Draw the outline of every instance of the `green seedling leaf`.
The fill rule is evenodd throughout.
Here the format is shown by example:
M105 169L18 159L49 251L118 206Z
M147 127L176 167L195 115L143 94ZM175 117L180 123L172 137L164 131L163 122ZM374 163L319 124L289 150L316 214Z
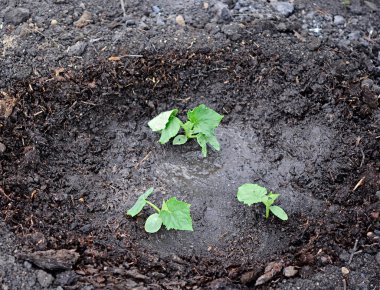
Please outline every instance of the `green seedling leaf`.
M197 136L197 141L200 146L201 146L202 150L202 155L203 157L207 157L207 144L210 144L215 150L219 151L220 149L220 145L215 135L210 135L208 136L202 133L199 133Z
M144 227L146 232L151 233L157 232L161 227L163 223L168 230L171 229L192 231L192 219L190 213L190 204L180 201L173 197L166 201L163 201L162 208L161 210L153 203L147 200L148 196L153 192L153 188L149 188L146 192L139 197L137 201L132 208L127 211L127 214L133 217L137 215L141 211L146 204L150 206L157 212L150 215L147 219Z
M204 105L205 104L202 104L187 113L188 118L190 122L194 123L194 127L193 129L194 133L202 133L206 135L212 135L213 133L212 131L218 126L223 118L223 115L218 114L218 113Z
M273 202L281 195L279 194L275 194L271 192L267 195L268 199L269 199L273 201Z
M150 215L146 221L145 224L145 231L149 233L154 233L158 232L162 225L162 220L159 215L158 213L153 213L155 214Z
M171 116L166 126L161 132L161 136L159 141L161 144L165 144L166 143L173 137L177 135L181 127L182 122L176 117Z
M197 136L197 140L198 144L201 146L202 155L203 157L207 157L207 139L206 135L202 134L198 134Z
M240 186L238 190L237 197L239 201L250 206L255 203L263 203L265 206L265 217L268 218L270 211L276 216L282 220L288 220L288 217L285 211L281 207L277 206L271 206L280 195L281 194L277 194L270 192L268 192L266 188L256 184L251 184L247 183Z
M288 220L288 215L286 213L281 207L277 206L270 206L270 211L276 216L282 220L284 220L284 221Z
M269 194L263 197L262 201L267 208L269 208L275 201L280 195L278 194L273 194L271 191Z
M154 189L155 188L151 187L145 193L141 195L133 206L133 207L128 210L127 213L129 215L133 217L140 213L143 208L146 204L146 200L152 193Z
M202 104L187 113L188 119L184 124L180 119L176 117L178 110L176 109L164 112L160 114L148 123L149 127L154 131L160 132L161 136L159 141L162 145L166 143L174 136L173 145L181 145L186 143L190 139L196 138L198 143L201 146L203 158L207 156L207 147L208 143L213 149L220 151L220 145L215 135L215 129L220 123L223 118L224 117L203 104ZM177 135L182 127L184 134Z
M193 134L197 134L197 141L202 149L202 153L203 157L207 157L207 144L210 144L215 150L220 151L220 145L215 135L215 129L220 123L223 118L223 116L214 111L203 104L200 105L187 113L188 117L191 123L194 124L192 131Z
M211 145L211 147L213 147L216 151L220 151L220 145L213 131L213 134L208 136L207 137L207 143Z
M187 137L188 138L192 138L194 137L193 134L192 130L194 126L194 124L192 122L188 121L186 123L182 125L182 127L184 130Z
M248 183L241 186L240 186L238 190L237 197L239 201L250 206L250 205L262 202L266 196L267 193L267 189L256 184L252 184Z
M192 219L190 213L190 207L191 205L182 201L177 200L176 197L173 197L163 203L162 208L159 214L165 226L168 230L173 229L178 230L182 230L193 231L192 224Z
M148 124L149 127L155 132L160 131L165 129L170 118L174 116L178 113L178 109L175 109L168 111L160 113L160 114L151 120Z
M173 143L173 145L181 145L186 143L188 139L185 135L178 135L174 138Z

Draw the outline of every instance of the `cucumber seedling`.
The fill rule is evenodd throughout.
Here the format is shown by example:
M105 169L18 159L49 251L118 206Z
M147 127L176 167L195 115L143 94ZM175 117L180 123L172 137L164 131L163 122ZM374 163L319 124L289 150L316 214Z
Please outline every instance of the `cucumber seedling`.
M192 224L192 219L190 213L190 204L177 200L175 196L165 201L163 201L161 209L146 199L153 193L154 189L153 186L140 196L134 205L127 212L127 214L133 217L140 213L146 204L152 207L156 212L150 215L147 219L145 223L145 231L149 233L157 233L163 224L168 230L172 229L179 230L193 231Z
M162 135L159 140L160 144L165 144L170 141L171 138L175 137L173 140L173 145L180 145L184 144L191 139L196 139L201 148L203 157L207 157L207 147L208 143L215 151L220 151L220 145L215 134L215 130L219 125L224 116L202 104L187 112L187 116L188 120L184 123L177 117L178 109L163 112L151 120L148 125L154 132L158 132ZM183 134L178 134L182 128L183 130Z
M281 207L274 205L272 205L275 201L281 194L275 194L271 192L268 193L266 188L256 184L247 183L240 186L237 193L237 198L241 203L246 204L250 206L257 203L262 203L265 205L266 209L265 217L268 218L270 212L280 219L285 221L289 219L285 211Z

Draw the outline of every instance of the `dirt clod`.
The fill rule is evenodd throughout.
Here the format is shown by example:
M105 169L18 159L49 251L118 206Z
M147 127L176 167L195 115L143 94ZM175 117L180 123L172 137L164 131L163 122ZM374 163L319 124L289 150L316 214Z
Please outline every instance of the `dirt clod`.
M50 274L42 270L38 270L37 273L37 279L42 288L46 288L50 286L53 282L54 281L54 277Z
M20 258L28 261L43 269L52 271L65 270L70 270L79 258L79 254L73 250L67 250L64 249L60 250L54 250L40 251L28 254L20 254L19 257Z
M240 280L242 284L248 284L254 281L258 276L258 272L253 270L251 271L246 272L241 275Z
M9 7L3 11L4 15L4 22L6 23L10 23L14 25L18 25L26 21L30 16L30 10L26 8L21 7L17 7L13 8Z

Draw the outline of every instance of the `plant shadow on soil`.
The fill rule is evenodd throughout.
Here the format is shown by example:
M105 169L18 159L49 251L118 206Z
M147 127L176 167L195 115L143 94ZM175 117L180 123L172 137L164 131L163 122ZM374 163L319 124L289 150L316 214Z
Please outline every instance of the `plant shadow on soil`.
M81 255L78 267L89 265L126 265L136 267L153 282L160 283L181 279L190 285L203 285L219 277L228 277L230 282L240 284L240 274L253 269L258 272L270 261L283 259L289 263L315 265L318 250L322 249L335 260L339 249L352 247L352 240L346 237L364 236L373 223L366 213L374 200L373 194L379 187L376 166L362 162L362 150L355 143L358 136L367 141L369 118L354 119L349 113L362 116L370 114L371 108L359 111L350 107L348 102L335 102L342 95L350 95L350 89L357 93L356 78L361 77L346 73L352 69L345 60L360 66L360 60L355 56L322 49L318 52L309 52L303 45L285 44L266 50L249 42L239 50L231 49L185 53L173 52L130 60L117 64L100 64L89 68L75 77L69 73L58 79L28 81L13 88L10 93L18 96L19 102L3 129L6 145L13 148L6 153L3 165L5 188L14 202L2 202L2 208L7 210L5 218L29 250L45 250L49 248L77 248ZM177 107L183 113L202 102L226 116L216 134L221 144L221 152L210 151L208 158L201 158L200 149L195 142L178 147L158 144L158 135L149 130L146 123L157 113ZM144 220L152 210L146 208L137 219L127 218L125 212L142 192L153 185L157 190L151 199L160 204L163 198L174 196L191 204L194 232L161 231L151 236L144 232ZM277 202L289 213L289 222L282 222L274 218L264 219L264 208L260 206L246 207L236 200L237 187L248 182L260 184L282 195ZM365 155L378 162L375 143L363 144ZM364 174L368 181L353 194L352 188ZM174 266L170 259L174 255L181 257L185 264ZM34 243L36 235L43 236L46 242L38 245ZM37 196L31 200L29 194L37 190ZM323 70L323 77L315 78Z

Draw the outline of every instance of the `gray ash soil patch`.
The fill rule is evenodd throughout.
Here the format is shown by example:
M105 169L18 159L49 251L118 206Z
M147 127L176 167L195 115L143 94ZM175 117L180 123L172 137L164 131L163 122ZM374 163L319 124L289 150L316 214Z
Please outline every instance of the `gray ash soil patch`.
M102 287L110 281L123 285L119 278L132 278L144 285L179 283L178 287L204 286L220 277L226 284L244 288L240 276L253 269L257 275L269 261L284 259L287 264L312 267L318 264L318 253L322 248L332 263L341 264L340 253L351 249L353 240L346 237L360 237L364 246L372 243L365 234L379 225L367 213L374 210L375 193L378 189L378 138L376 110L368 106L359 82L367 70L356 53L342 54L328 49L312 52L288 39L278 43L263 39L215 51L205 50L186 53L176 51L158 55L150 55L116 64L99 63L80 72L74 77L67 75L62 79L37 79L9 88L9 94L18 96L19 102L1 128L6 149L1 165L5 192L11 200L1 200L3 217L19 238L24 251L69 248L75 248L81 256L75 270L79 273L78 285L89 283ZM211 152L208 158L202 160L197 144L187 144L181 147L161 146L157 143L158 137L146 125L149 119L163 111L175 107L183 113L202 102L226 115L218 132L222 146L221 152ZM146 210L137 219L125 218L125 211L136 200L137 196L152 185L159 191L151 198L160 203L163 196L176 195L192 204L195 233L162 231L156 235L148 235L143 231L144 219L150 211ZM246 182L258 182L283 195L278 201L290 214L289 222L283 223L275 219L264 220L261 206L249 208L238 203L235 196L238 186ZM353 193L352 188L363 175L367 178L365 184ZM315 77L322 69L325 73L323 79ZM369 248L371 255L377 249ZM35 243L42 238L45 243Z
M236 199L237 188L244 183L257 182L266 186L276 192L282 193L279 203L292 215L296 213L304 215L308 213L318 214L323 208L320 201L314 199L307 189L300 191L291 187L291 180L294 175L302 175L305 171L305 159L315 163L317 158L322 154L317 150L322 145L325 149L324 156L328 155L328 149L333 141L326 137L323 142L313 135L313 130L305 130L301 126L283 132L288 136L283 141L283 147L290 147L289 150L297 150L298 154L291 155L283 150L277 152L284 152L277 162L273 162L273 155L269 155L253 131L249 131L235 124L230 124L229 128L223 127L216 131L223 149L219 152L212 152L208 158L204 159L200 158L198 147L188 153L189 145L177 150L167 146L165 151L155 153L152 162L152 173L162 184L163 191L169 193L178 193L177 196L191 203L195 225L193 234L172 233L161 233L159 237L147 240L143 243L160 252L194 255L207 255L210 250L221 251L226 248L228 243L237 237L248 235L252 237L249 242L239 245L243 249L255 249L255 259L261 259L269 254L287 248L286 235L274 231L269 220L263 222L263 209L260 205L248 208L238 203ZM293 140L293 144L287 144L287 140ZM321 129L315 128L320 136ZM313 145L318 141L318 148ZM239 251L237 246L233 251ZM324 162L322 157L319 162Z

